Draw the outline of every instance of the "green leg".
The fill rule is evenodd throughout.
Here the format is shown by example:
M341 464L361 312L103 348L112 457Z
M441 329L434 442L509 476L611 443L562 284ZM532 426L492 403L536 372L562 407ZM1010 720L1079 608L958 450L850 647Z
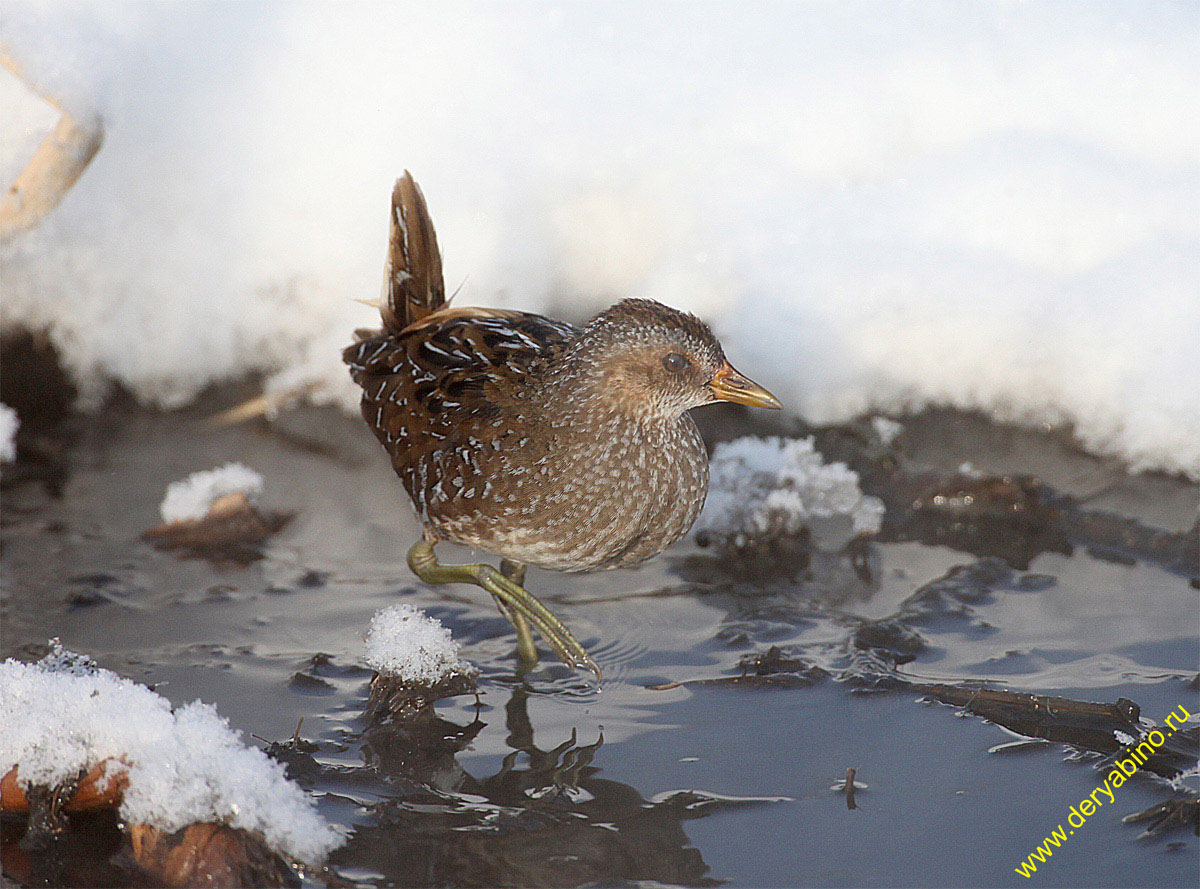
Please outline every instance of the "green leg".
M512 621L518 632L519 650L524 657L527 648L537 660L530 632L530 626L538 631L563 662L573 667L584 667L601 679L601 671L584 649L574 638L566 626L520 584L488 564L476 564L452 566L442 565L438 562L432 543L422 540L409 549L408 563L413 572L424 581L433 584L461 582L475 584L483 588L493 595L506 617ZM515 563L509 563L513 570L523 572L523 567ZM519 618L524 626L524 630L514 618Z
M539 657L529 624L523 615L518 612L509 610L506 615L516 630L518 639L517 650L519 660L526 668L538 664ZM523 564L502 558L499 569L501 573L515 584L523 588L525 580L526 568Z

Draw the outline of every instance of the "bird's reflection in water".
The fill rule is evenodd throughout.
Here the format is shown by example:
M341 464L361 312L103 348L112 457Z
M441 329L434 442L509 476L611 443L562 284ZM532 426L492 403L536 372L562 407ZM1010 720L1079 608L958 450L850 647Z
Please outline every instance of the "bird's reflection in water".
M629 785L599 777L593 761L603 742L579 745L575 735L548 751L537 747L527 709L527 687L515 687L505 710L509 744L513 748L496 774L479 779L465 771L455 758L485 725L478 720L464 727L440 718L430 709L408 719L375 718L365 734L362 748L368 764L402 790L398 796L374 806L374 823L358 827L346 846L334 855L332 865L352 862L357 873L374 870L393 886L575 886L599 882L648 881L687 886L719 885L683 830L683 822L735 803L690 792L675 793L658 802L648 801Z

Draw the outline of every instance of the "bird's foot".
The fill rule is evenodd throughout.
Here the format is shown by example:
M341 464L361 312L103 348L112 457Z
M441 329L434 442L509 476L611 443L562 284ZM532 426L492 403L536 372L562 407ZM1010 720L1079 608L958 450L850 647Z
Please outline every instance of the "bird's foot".
M562 622L518 582L488 564L443 565L438 562L432 543L423 540L414 545L408 552L408 563L413 572L425 582L433 584L462 582L476 584L491 593L504 615L518 631L518 654L525 662L537 663L537 654L529 627L536 629L565 664L588 669L601 681L602 676L599 668ZM517 576L524 576L521 566L506 561L501 565Z
M517 659L523 670L527 671L538 664L539 657L529 624L523 615L508 608L499 597L492 595L499 609L515 628L518 637L517 648ZM507 559L501 559L499 569L501 574L524 589L526 569L523 564Z

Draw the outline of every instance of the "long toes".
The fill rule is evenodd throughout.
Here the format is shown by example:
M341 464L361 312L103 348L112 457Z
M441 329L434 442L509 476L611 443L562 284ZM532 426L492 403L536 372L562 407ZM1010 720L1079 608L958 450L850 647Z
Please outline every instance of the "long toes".
M573 636L564 624L538 600L526 590L487 565L480 575L481 582L504 599L508 606L524 616L539 632L564 663L577 667L583 667L594 673L598 679L602 676L599 669L586 650Z

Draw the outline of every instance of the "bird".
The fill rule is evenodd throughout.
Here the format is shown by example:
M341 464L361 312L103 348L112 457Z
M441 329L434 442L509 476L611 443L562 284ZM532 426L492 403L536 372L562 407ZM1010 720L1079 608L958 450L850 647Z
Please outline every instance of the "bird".
M537 664L534 628L567 666L603 673L562 621L523 587L527 565L568 573L630 567L654 557L689 531L704 504L708 483L707 452L689 410L720 401L779 410L775 396L734 369L709 326L695 316L648 299L625 298L580 326L518 310L450 305L446 297L440 250L425 198L407 170L392 191L388 251L378 329L360 329L342 357L361 392L361 414L382 445L413 504L424 533L406 556L411 570L426 583L472 583L488 591L516 631L519 662ZM433 547L445 540L498 556L500 564L443 565Z

